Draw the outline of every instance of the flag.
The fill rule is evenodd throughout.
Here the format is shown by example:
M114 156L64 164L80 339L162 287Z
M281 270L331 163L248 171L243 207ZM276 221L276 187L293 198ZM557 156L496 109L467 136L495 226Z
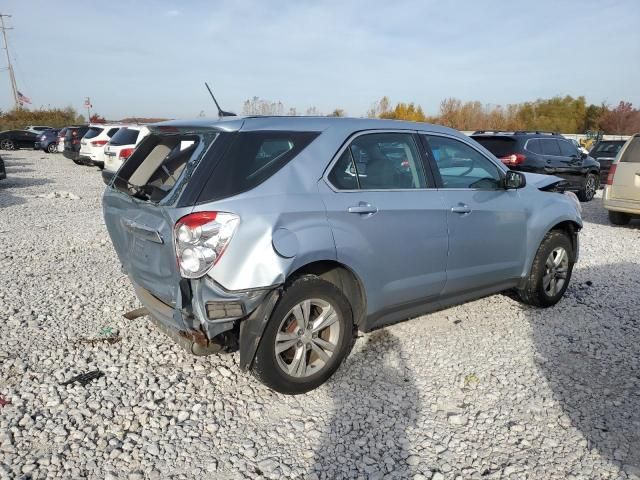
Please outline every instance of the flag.
M23 94L19 91L17 91L18 100L20 104L30 104L32 103L30 98Z

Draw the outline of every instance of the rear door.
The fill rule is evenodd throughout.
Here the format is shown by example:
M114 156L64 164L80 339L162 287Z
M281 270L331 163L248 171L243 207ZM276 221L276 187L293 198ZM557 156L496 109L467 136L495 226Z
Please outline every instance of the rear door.
M173 306L180 305L179 292L180 274L177 264L173 241L173 228L178 219L192 211L192 207L175 208L180 192L209 147L216 139L217 133L210 130L205 133L179 132L169 135L151 135L140 147L120 171L106 190L103 199L103 211L107 228L120 261L132 282L146 290L164 302Z
M447 231L444 205L432 179L422 163L417 135L406 131L387 131L359 133L344 146L326 178L320 182L320 189L334 237L338 260L352 268L363 282L366 289L368 314L377 317L389 309L402 310L438 298L444 286L446 277Z
M615 199L640 202L640 135L636 134L622 149L619 154L619 159L615 165L616 167L613 183L610 187L609 194L610 198Z

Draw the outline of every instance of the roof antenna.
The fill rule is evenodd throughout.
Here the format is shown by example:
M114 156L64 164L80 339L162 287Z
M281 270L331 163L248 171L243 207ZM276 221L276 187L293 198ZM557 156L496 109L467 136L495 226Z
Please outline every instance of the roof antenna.
M204 82L206 87L210 94L217 108L219 118L227 117L236 116L236 114L231 112L227 112L222 110L213 94L211 89L207 83L208 82Z

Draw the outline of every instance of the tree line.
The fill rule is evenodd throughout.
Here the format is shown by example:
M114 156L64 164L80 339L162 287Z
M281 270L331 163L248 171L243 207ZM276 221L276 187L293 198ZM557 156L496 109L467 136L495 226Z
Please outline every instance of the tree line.
M630 134L640 132L640 110L634 108L630 102L621 101L614 108L604 103L599 105L587 104L585 97L560 96L516 104L500 105L487 105L477 101L464 101L454 98L447 98L441 102L438 113L430 116L425 113L421 106L413 102L391 104L390 98L386 96L373 104L366 114L367 118L381 118L433 123L465 131L480 130L536 130L555 131L567 133L584 133L588 131L598 131L607 134ZM243 108L243 115L285 115L324 115L315 107L309 107L300 114L296 108L286 108L281 101L274 102L256 97L244 101ZM337 108L326 116L346 116L344 109Z
M448 98L442 101L436 114L428 116L419 104L400 102L393 105L387 96L374 103L365 115L370 118L382 118L434 123L465 131L480 130L541 130L568 133L584 133L588 131L596 131L608 134L631 134L640 132L640 111L629 102L621 101L615 106L587 104L585 97L560 96L504 106L483 104L478 101L464 101L454 98ZM23 128L27 125L46 125L57 127L86 123L86 118L70 107L32 110L20 108L0 113L0 130ZM286 108L282 101L271 101L255 96L243 102L242 115L271 115L346 116L346 112L338 107L325 115L315 105L299 111L294 107ZM127 121L151 123L160 119L128 117ZM94 123L102 123L106 119L94 113L90 120Z

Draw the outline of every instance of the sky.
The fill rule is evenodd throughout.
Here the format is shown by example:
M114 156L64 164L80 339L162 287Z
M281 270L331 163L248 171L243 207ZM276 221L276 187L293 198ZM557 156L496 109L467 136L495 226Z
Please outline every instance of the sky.
M588 102L616 104L623 99L640 107L640 0L561 1L516 1L464 0L445 2L434 0L288 0L181 0L112 0L108 2L17 0L1 0L0 13L14 15L7 21L10 50L20 91L31 98L35 107L73 107L82 112L84 97L90 96L95 111L111 120L129 116L178 118L195 117L202 111L211 118L217 113L202 83L208 80L224 110L241 112L243 101L255 96L302 110L313 105L324 114L341 107L351 116L361 116L384 94L393 102L417 102L429 116L437 113L441 99L452 97L494 105L522 102L559 95L585 96ZM0 57L0 109L9 109L13 104L5 57Z

